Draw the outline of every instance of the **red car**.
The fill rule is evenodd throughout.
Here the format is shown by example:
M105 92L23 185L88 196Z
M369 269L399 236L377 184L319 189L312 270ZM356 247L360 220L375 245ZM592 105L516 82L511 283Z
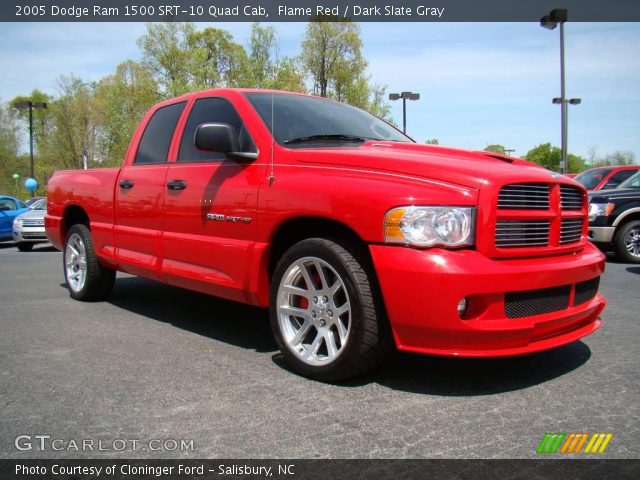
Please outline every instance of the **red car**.
M330 382L372 370L392 347L411 352L452 356L489 357L525 354L570 343L598 329L605 300L598 292L599 279L604 270L604 255L587 240L587 192L571 180L522 160L488 152L474 152L416 143L395 128L357 108L318 97L272 91L220 89L190 94L163 102L149 111L136 131L121 168L57 171L48 184L47 233L53 244L64 251L64 274L71 297L84 301L105 299L112 289L116 270L249 304L269 308L273 333L285 359L301 374Z
M592 191L604 189L612 189L616 188L625 180L633 175L640 170L640 165L633 165L629 166L620 166L598 167L586 170L573 178L585 187L588 191Z

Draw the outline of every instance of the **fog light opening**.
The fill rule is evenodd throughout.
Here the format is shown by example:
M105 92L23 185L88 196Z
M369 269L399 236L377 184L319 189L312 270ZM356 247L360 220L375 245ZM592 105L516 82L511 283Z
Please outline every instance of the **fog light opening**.
M457 308L458 314L460 318L464 318L463 317L466 312L468 303L466 298L464 298L459 301Z

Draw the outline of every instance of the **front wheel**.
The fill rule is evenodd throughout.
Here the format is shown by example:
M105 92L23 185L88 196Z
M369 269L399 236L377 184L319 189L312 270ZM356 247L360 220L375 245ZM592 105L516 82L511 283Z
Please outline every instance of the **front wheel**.
M89 229L84 224L76 224L70 228L66 239L63 257L66 284L72 298L83 301L94 301L103 300L111 293L115 280L115 271L101 265L97 258Z
M640 221L631 221L620 227L614 238L614 243L616 250L616 252L620 259L632 263L640 263Z
M286 360L298 372L305 376L323 381L340 381L370 371L380 363L392 345L388 325L372 269L367 267L367 259L354 248L347 248L331 240L315 238L302 241L290 248L277 264L272 280L270 304L271 325L276 340Z

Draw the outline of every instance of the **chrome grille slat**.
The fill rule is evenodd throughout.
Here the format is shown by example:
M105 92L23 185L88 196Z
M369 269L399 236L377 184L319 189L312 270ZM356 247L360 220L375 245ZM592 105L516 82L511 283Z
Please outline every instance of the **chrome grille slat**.
M499 193L498 200L498 209L525 209L544 210L549 208L549 186L545 184L539 184L534 183L530 184L513 184L502 187Z
M560 185L560 189L561 205L562 210L581 210L583 206L583 196L582 191L574 187L566 185Z
M495 243L497 247L505 248L538 246L543 246L548 245L550 223L547 221L541 221L537 220L525 221L498 220L496 227Z
M563 219L561 226L560 240L560 244L564 244L576 242L580 240L582 234L583 224L583 219Z

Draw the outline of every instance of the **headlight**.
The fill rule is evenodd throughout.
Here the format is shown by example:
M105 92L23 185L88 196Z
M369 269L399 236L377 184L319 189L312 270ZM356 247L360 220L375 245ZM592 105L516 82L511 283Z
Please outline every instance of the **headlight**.
M22 227L22 219L16 218L14 221L13 226L18 228Z
M591 203L589 206L589 221L593 221L599 216L607 216L611 214L615 207L615 203Z
M473 233L474 207L415 206L395 208L386 213L384 224L386 242L407 244L424 247L439 246L453 247L469 246L474 243Z

